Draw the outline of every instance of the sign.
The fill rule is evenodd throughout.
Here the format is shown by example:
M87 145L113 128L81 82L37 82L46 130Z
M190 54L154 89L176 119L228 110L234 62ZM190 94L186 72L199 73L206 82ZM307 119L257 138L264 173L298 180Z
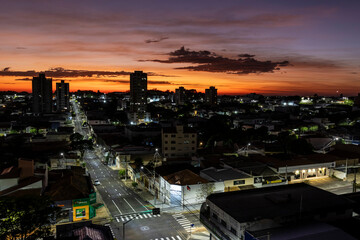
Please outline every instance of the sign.
M245 180L235 180L233 183L233 185L240 185L245 184Z
M96 203L96 192L92 192L94 193L90 193L89 196L89 200L90 204Z
M254 177L254 181L255 185L257 183L262 183L262 177Z
M189 190L191 190L190 186L187 186L187 190L191 191Z
M77 199L72 201L72 203L73 207L80 206L84 206L89 205L89 198L85 198L83 199Z
M89 209L89 218L92 218L96 216L96 211L94 207L92 206L90 206Z
M152 214L155 215L159 215L160 213L160 208L155 208L153 209L152 210Z
M78 208L80 209L76 209L76 216L75 214L76 218L81 218L86 217L86 212L85 208Z

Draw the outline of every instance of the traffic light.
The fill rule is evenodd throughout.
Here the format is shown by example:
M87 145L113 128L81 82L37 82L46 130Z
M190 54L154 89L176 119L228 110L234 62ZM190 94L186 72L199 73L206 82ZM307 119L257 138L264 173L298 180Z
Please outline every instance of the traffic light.
M152 214L155 215L160 215L160 208L153 208L152 210Z

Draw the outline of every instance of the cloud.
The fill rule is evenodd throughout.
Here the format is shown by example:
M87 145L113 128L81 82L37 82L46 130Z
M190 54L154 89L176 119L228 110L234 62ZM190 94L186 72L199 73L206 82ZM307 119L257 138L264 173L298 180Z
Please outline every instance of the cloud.
M145 40L145 43L155 43L160 42L164 40L169 39L169 37L160 37L162 38L155 39L151 39Z
M9 76L34 77L38 75L40 73L44 73L48 77L63 78L76 77L80 77L109 76L113 77L122 76L126 76L130 75L131 72L123 71L103 71L81 70L77 70L65 69L61 67L53 68L50 69L42 72L38 71L31 70L29 71L9 71L9 66L1 71L0 72L0 76ZM172 77L177 77L175 76L168 75L153 73L155 72L147 72L148 76ZM28 79L16 79L19 80L30 80Z
M279 66L280 67L285 67L289 65L288 61L277 62L267 61L261 61L254 59L254 55L246 54L240 54L238 59L233 59L221 56L215 53L206 50L200 51L192 51L189 49L185 49L185 47L182 47L174 52L170 52L167 60L145 60L148 61L163 63L187 63L198 64L193 66L179 67L175 69L185 69L194 71L215 72L221 72L231 74L244 74L257 73L272 72L276 70L280 70Z

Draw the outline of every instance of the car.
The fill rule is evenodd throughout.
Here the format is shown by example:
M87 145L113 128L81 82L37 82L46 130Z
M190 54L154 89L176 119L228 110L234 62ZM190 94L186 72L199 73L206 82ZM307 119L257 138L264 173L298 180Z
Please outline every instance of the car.
M95 186L101 185L100 184L99 180L95 180L94 183Z

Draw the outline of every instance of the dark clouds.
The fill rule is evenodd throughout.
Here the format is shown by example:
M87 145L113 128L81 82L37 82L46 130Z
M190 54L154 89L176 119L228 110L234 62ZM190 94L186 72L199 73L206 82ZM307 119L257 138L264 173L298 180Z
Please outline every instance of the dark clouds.
M246 54L242 54L238 55L239 59L233 59L221 56L215 53L208 51L192 51L183 47L173 52L170 52L167 60L147 60L149 61L163 63L187 63L198 64L193 66L179 67L175 69L186 69L194 71L215 72L221 72L231 74L242 74L259 73L272 72L276 70L280 70L279 66L280 67L285 67L289 65L288 61L277 62L267 61L261 61L254 59L254 55Z
M164 40L169 39L169 37L160 37L162 38L155 39L151 39L145 40L145 43L155 43L160 42Z
M55 68L54 68L41 72L44 73L48 77L64 78L73 77L88 77L99 76L97 77L104 76L116 77L119 76L126 76L130 75L131 72L123 71L103 71L81 70L76 70L66 69L59 67ZM33 77L38 75L41 71L36 71L32 70L28 71L12 71L8 70L11 68L7 67L0 71L0 76L6 76L29 77ZM152 72L147 72L148 76L174 77L177 77L175 76L159 74ZM29 80L27 79L16 79L19 80Z

